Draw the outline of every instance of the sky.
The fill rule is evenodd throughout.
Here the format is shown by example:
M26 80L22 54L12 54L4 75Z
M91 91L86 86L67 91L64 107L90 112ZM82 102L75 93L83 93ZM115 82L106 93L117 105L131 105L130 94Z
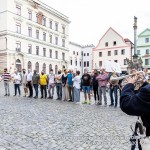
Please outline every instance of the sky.
M39 0L41 1L60 12L69 17L69 19L71 22L69 26L69 41L70 41L83 45L87 45L94 44L96 47L100 39L110 27L111 27L120 34L124 38L129 38L133 43L134 35L133 25L134 21L134 16L138 17L137 22L137 34L139 34L147 28L150 28L150 0L124 0L126 1L120 0Z

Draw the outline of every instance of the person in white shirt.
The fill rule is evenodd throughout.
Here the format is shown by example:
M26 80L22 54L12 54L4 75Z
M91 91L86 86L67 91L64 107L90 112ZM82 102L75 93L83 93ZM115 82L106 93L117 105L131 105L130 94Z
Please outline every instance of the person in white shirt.
M25 93L24 97L26 97L28 93L27 82L27 76L26 71L27 70L23 69L22 80L22 84L24 89L24 93Z
M21 81L21 77L19 73L15 70L14 74L13 75L13 80L15 91L14 97L15 96L17 95L17 90L18 88L19 97L21 95L20 88Z
M33 97L33 93L32 82L32 77L33 75L30 68L28 71L27 77L27 81L29 90L29 96L27 97L32 98Z
M47 98L53 99L54 92L55 82L55 74L53 72L53 68L52 70L51 68L50 73L48 77L48 89L49 97Z
M80 103L80 87L81 77L78 75L80 75L80 71L76 71L76 76L72 79L73 83L74 93L74 102L78 103L76 104Z

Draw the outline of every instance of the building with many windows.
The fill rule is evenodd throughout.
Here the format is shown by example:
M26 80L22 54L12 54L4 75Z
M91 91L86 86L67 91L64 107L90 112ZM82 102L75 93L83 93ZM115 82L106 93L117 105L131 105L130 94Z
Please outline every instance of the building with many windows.
M42 69L48 74L52 67L56 74L57 70L62 68L67 67L67 63L69 51L69 25L70 21L69 21L68 17L59 12L43 3L38 0L7 0L3 1L1 0L0 3L0 63L0 71L3 71L3 68L7 67L12 73L16 67L20 72L23 68L30 69L34 70L35 68L39 73Z
M143 67L146 68L150 69L150 29L146 28L148 29L146 29L138 35L137 46L137 55L142 58L143 63Z
M133 45L131 41L129 39L125 39L113 29L111 28L109 28L105 34L102 37L99 41L98 45L94 48L93 49L93 59L92 57L93 63L93 69L99 69L104 66L105 61L113 61L119 63L122 71L125 72L127 71L127 65L126 58L130 59L131 61L132 57L132 49Z
M94 47L94 45L80 45L76 43L72 42L69 42L69 59L70 63L69 64L69 68L75 70L73 71L79 70L81 74L83 73L85 68L87 68L90 73L92 70L92 50Z

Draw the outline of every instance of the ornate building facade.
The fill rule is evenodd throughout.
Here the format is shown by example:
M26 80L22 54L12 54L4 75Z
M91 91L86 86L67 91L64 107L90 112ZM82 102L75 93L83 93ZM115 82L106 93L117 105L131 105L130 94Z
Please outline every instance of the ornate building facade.
M0 72L2 72L4 68L8 68L12 73L16 67L20 72L23 68L28 69L34 70L35 68L39 73L42 69L45 73L49 73L51 67L57 74L58 69L67 68L69 58L69 26L70 22L67 16L66 16L52 8L43 3L38 0L7 0L3 1L1 0L0 3L0 46Z

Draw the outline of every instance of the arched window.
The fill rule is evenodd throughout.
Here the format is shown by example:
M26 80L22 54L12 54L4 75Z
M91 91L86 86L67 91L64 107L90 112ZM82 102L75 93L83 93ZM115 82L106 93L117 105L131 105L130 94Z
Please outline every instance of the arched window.
M49 68L49 74L51 69L52 69L52 65L50 63Z
M21 66L21 62L18 58L16 61L16 67L17 71L21 72L22 67Z
M35 65L35 70L36 70L38 74L39 72L39 63L37 61Z
M45 74L46 72L46 64L44 62L43 66L43 70Z
M28 65L28 71L29 69L32 70L32 64L29 60Z
M58 74L58 67L59 66L55 65L55 74Z

